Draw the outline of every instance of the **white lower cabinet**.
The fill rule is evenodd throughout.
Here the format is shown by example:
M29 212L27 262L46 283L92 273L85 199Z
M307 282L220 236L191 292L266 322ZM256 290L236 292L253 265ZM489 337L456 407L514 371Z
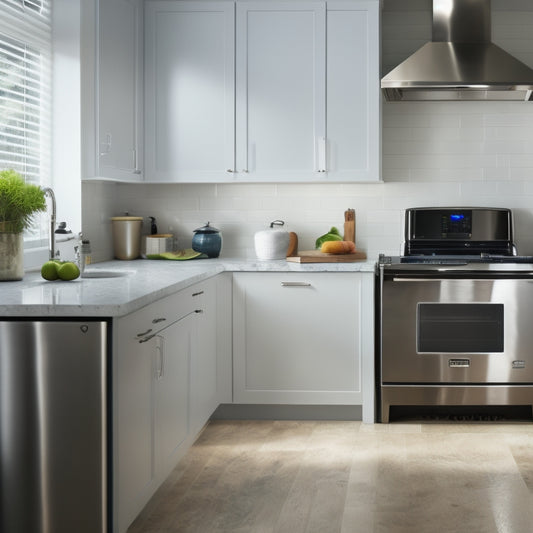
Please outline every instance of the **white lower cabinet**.
M219 403L264 404L363 405L363 421L373 422L373 273L321 272L226 272L196 284L115 321L113 327L113 498L114 504L113 529L114 533L124 533L193 442Z
M188 435L189 429L189 409L190 377L192 356L196 354L194 349L196 322L194 315L188 314L177 322L165 329L155 337L154 394L154 475L163 474L170 470L176 462L172 458Z
M234 403L277 404L332 404L343 405L362 404L361 331L361 309L362 279L360 273L322 273L234 272L233 291Z
M218 279L212 278L197 286L196 293L202 312L196 315L196 334L191 369L191 409L190 432L196 435L202 428L219 404L219 398L217 386L217 360L219 352L217 348L217 328L216 295Z
M214 279L197 284L115 321L114 329L113 407L114 411L114 532L123 533L178 462L218 404L217 393L216 296L216 283Z

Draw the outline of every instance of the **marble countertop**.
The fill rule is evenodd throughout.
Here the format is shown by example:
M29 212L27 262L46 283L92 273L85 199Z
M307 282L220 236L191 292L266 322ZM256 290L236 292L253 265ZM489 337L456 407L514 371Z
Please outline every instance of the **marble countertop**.
M351 263L323 263L301 264L284 261L264 261L229 258L218 258L187 261L153 261L140 259L132 261L111 261L90 265L87 269L88 274L101 277L79 278L71 282L45 281L38 272L27 272L22 281L0 283L0 317L114 317L123 316L191 285L225 271L236 272L374 272L375 262L371 260Z

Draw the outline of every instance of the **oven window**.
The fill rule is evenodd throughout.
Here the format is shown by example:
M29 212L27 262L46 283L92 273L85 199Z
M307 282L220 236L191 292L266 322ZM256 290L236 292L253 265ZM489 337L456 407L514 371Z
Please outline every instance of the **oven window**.
M417 330L417 353L487 353L504 352L504 305L488 303L464 303L460 304L432 303L418 303Z

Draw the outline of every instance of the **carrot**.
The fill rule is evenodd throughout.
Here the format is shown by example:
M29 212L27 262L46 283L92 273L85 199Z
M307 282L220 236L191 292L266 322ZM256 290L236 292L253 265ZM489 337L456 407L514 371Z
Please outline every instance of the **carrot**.
M356 249L355 244L351 241L327 241L322 244L321 248L321 252L335 254L342 254L355 253Z

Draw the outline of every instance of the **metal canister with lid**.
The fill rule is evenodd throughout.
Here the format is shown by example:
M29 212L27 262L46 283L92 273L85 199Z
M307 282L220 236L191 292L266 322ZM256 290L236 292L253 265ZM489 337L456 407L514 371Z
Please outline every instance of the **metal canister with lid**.
M141 237L141 230L143 217L126 215L111 218L114 250L114 255L116 259L125 260L131 260L140 257Z

